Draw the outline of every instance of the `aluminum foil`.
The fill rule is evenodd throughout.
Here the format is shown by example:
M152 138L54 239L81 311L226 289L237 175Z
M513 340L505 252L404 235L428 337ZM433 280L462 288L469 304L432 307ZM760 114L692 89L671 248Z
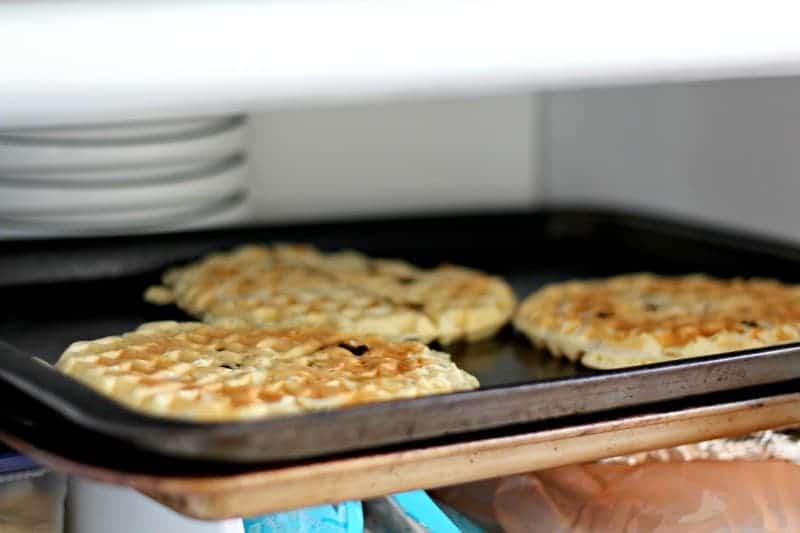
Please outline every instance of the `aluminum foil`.
M719 460L729 461L740 460L778 460L800 464L800 428L792 428L778 431L770 430L734 438L724 438L683 445L672 448L649 451L629 455L612 457L599 461L603 463L622 463L630 465L635 465L650 461L670 462L675 461Z

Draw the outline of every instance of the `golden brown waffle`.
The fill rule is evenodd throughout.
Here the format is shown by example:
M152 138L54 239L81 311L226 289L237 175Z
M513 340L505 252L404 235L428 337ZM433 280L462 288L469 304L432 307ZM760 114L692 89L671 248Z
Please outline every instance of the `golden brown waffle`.
M185 267L170 270L163 276L163 286L151 287L144 297L149 301L160 304L173 302L189 313L209 323L225 325L251 325L283 327L320 326L351 332L375 334L398 340L439 341L446 344L463 339L471 341L491 336L509 320L515 305L514 293L504 281L470 269L446 265L426 271L401 261L372 259L355 252L322 253L310 246L294 245L241 247L229 253L215 254Z
M119 336L73 343L58 360L57 368L108 396L135 409L161 416L188 418L200 421L217 421L263 417L332 408L348 405L472 389L479 385L476 379L453 364L448 355L415 342L392 343L378 336L355 336L323 329L278 330L259 328L232 329L197 323L156 322L143 325L135 331Z
M702 275L663 277L650 274L632 274L607 279L558 283L544 287L524 300L514 317L514 325L534 342L557 356L563 356L591 367L604 369L645 364L800 341L800 287L763 279L717 279Z

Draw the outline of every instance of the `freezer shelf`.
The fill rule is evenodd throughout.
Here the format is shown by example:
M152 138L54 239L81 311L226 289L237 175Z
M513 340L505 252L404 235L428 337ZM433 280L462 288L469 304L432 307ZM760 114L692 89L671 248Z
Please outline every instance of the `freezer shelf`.
M0 78L3 82L0 109L4 127L115 121L162 116L243 112L299 105L438 95L472 95L573 86L742 77L795 75L800 72L800 40L793 17L762 3L698 2L677 1L664 8L650 8L634 1L562 2L415 0L405 2L334 0L252 2L247 0L143 3L130 0L111 3L85 0L81 2L7 2L0 4Z

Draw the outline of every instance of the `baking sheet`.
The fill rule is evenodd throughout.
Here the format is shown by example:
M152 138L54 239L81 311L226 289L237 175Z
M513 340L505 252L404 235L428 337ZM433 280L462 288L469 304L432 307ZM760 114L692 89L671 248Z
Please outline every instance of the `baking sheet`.
M480 390L247 422L201 424L155 418L130 411L31 359L35 356L52 363L70 342L125 332L146 321L189 318L176 309L153 307L141 301L142 292L166 266L244 242L307 241L329 250L352 247L377 256L400 257L428 267L445 260L483 269L507 278L520 298L547 282L645 270L666 273L705 272L718 275L758 275L798 281L800 254L793 246L694 225L626 213L581 209L327 224L272 228L253 228L188 234L70 241L1 243L0 250L0 340L0 379L72 424L74 440L90 435L121 441L153 455L200 462L253 463L300 460L586 414L800 378L799 344L609 372L592 371L551 357L532 348L526 339L507 328L492 340L448 347L458 365L477 376L483 385Z
M426 489L571 464L705 440L743 435L764 429L795 426L800 422L800 394L748 389L701 398L703 405L677 402L615 412L615 418L574 417L559 426L539 423L510 433L494 430L488 435L468 435L397 447L379 452L280 465L218 465L207 462L169 460L97 440L96 434L77 442L59 427L56 432L46 426L41 433L26 423L14 436L0 430L0 439L51 469L103 482L130 486L183 514L197 518L218 520L231 517L251 516L328 503L332 493L342 500L357 500L419 488Z

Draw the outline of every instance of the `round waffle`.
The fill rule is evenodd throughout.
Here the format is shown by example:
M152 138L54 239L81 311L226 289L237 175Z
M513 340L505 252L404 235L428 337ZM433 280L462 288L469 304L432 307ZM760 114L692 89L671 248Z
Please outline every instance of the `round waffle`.
M648 274L631 274L600 280L574 281L549 285L532 294L522 302L514 318L514 325L539 346L548 349L551 354L582 362L586 366L603 369L631 366L734 351L800 341L800 287L764 279L717 279L702 275L665 277Z
M348 405L472 389L479 385L476 379L453 364L448 355L415 342L392 343L378 336L355 336L324 329L279 330L259 328L230 329L199 323L156 322L143 325L133 332L118 336L73 343L63 354L56 365L58 369L110 397L135 409L156 415L210 421L245 419L333 408Z
M455 266L443 266L428 270L415 267L402 261L373 259L352 251L325 254L309 246L298 245L243 246L229 253L215 254L187 266L170 270L163 276L163 285L150 288L144 296L148 301L161 304L173 302L190 314L210 323L225 325L251 325L280 327L319 326L350 332L376 334L398 340L439 341L445 344L464 339L471 341L491 336L509 320L515 305L514 293L504 281L477 271Z

